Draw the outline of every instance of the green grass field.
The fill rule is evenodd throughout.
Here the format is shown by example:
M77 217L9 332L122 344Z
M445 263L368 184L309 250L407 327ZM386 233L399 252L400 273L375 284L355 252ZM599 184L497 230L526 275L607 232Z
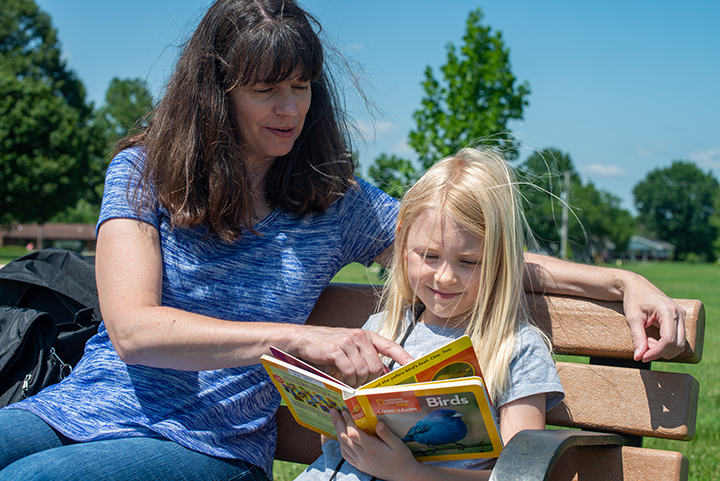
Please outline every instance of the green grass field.
M702 363L689 365L653 362L653 369L690 373L700 382L700 396L695 439L688 442L645 439L644 447L682 452L690 461L689 479L695 481L720 479L720 371L717 367L720 363L720 266L712 264L668 263L625 263L622 267L645 276L673 298L699 299L704 303L706 311L706 329ZM366 269L357 263L344 268L333 280L339 282L380 283L378 269ZM288 481L293 479L305 466L288 463L276 462L274 472L276 481Z
M2 246L0 249L0 265L4 265L17 258L28 253L28 252L24 246Z
M720 479L720 371L717 367L720 363L720 266L713 264L667 263L625 263L623 267L645 276L673 298L699 299L704 303L706 311L706 329L702 362L697 365L674 364L659 362L653 364L654 369L690 373L700 382L700 398L698 410L696 435L693 441L687 442L646 439L644 444L647 448L680 451L690 460L690 480L697 481L715 479ZM352 264L341 271L335 278L335 282L372 283L381 284L379 267L367 269L359 264ZM293 479L305 466L276 462L274 472L277 481L288 481ZM1 247L0 252L0 264L4 264L17 257L26 253L24 247Z

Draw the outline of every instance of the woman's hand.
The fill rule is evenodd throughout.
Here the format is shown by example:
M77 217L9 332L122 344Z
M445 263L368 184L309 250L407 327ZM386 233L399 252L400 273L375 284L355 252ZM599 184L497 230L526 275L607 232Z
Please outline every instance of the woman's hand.
M414 359L405 350L396 343L386 339L371 331L356 329L344 329L306 326L299 334L297 346L294 350L298 357L318 365L325 365L333 367L340 375L346 384L356 387L361 385L384 374L385 368L378 354L390 357L402 366Z
M587 297L593 299L615 301L622 300L628 325L630 329L634 348L634 359L647 362L661 358L672 358L683 352L685 343L685 310L644 277L626 270L578 264L541 255L526 253L527 274L524 280L526 290L533 292ZM647 338L645 328L652 325L660 327L660 339Z
M647 362L661 358L672 358L683 352L685 344L685 327L684 322L686 314L685 310L643 277L637 275L629 277L623 291L623 300L624 310L631 333L634 349L634 360ZM660 339L647 337L645 329L653 325L659 327Z
M357 469L370 475L388 481L404 479L419 479L414 473L421 469L422 465L416 461L409 448L394 434L387 427L383 422L379 422L376 427L377 437L369 435L357 427L347 411L340 413L333 409L332 418L337 434L343 458Z

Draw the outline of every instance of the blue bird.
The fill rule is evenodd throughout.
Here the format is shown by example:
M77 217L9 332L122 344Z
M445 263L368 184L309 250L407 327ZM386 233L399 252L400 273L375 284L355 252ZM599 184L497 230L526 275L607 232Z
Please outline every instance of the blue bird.
M464 445L457 443L467 435L468 431L467 426L461 418L463 414L451 409L440 409L433 412L419 421L412 427L402 439L405 442L412 441L426 445L435 451L435 446L454 443L457 444L460 449L464 449Z

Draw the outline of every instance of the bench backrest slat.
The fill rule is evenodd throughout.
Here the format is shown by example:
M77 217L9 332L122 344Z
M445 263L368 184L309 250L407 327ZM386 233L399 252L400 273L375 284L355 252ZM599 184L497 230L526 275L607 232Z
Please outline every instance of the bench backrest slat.
M690 374L558 362L557 367L566 396L562 403L548 411L546 422L551 425L615 432L635 436L647 436L680 440L690 440L695 436L696 419L699 389L699 383Z
M632 359L633 347L623 310L622 302L596 301L576 297L554 296L545 296L533 294L528 296L528 303L532 318L551 338L556 352L571 355L626 359ZM669 362L684 362L697 363L701 361L705 326L705 310L700 300L674 300L686 310L686 333L687 339L685 351ZM651 327L646 330L649 336L658 338L658 328Z

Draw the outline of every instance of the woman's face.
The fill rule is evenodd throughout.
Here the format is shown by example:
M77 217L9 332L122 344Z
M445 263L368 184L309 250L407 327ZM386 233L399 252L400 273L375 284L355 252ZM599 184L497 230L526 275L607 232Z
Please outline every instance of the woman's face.
M413 223L408 232L406 251L407 272L410 285L418 298L426 307L423 317L425 324L444 325L450 327L461 327L465 318L473 309L480 287L480 268L485 240L461 227L446 214L440 214L438 219L434 210L429 210L420 215Z
M251 166L259 166L265 163L272 164L275 158L288 154L301 131L311 102L311 87L309 81L302 81L295 77L276 84L254 84L236 87L230 91L228 95L232 118L236 129L246 147L247 160Z

